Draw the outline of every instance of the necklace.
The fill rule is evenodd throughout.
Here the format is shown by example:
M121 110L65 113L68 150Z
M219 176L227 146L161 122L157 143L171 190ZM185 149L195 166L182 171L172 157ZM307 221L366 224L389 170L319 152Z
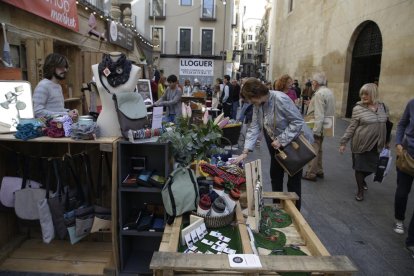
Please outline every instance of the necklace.
M111 59L110 55L104 54L102 61L98 66L99 75L105 75L109 84L113 87L116 87L127 82L129 78L130 71L132 66L131 61L127 60L125 54L121 54L117 61L115 62Z

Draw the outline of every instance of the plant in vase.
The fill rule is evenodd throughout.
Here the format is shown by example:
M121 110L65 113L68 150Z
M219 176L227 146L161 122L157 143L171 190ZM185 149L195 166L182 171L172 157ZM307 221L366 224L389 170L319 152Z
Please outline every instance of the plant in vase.
M205 112L203 116L203 124L197 125L191 123L191 108L183 103L182 106L182 116L177 118L177 123L161 135L159 141L162 142L170 142L172 148L172 152L176 162L177 162L184 166L188 166L193 160L206 160L209 155L221 153L224 151L219 147L222 136L222 129L225 124L220 124L221 120L215 120L214 122L208 118L208 111Z

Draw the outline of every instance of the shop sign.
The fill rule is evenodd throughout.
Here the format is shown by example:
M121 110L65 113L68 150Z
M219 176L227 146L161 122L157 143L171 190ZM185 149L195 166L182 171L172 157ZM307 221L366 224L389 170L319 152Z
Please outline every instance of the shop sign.
M37 1L29 0L3 0L3 1L26 11L37 15L47 20L77 32L79 31L79 27L77 9L76 0L35 0Z
M180 65L179 69L180 71L180 75L195 76L213 76L214 74L214 60L210 59L180 59Z
M129 50L132 51L134 47L134 39L133 41L134 34L132 31L126 28L119 24L117 24L113 21L112 21L108 23L108 41L113 44L120 46Z

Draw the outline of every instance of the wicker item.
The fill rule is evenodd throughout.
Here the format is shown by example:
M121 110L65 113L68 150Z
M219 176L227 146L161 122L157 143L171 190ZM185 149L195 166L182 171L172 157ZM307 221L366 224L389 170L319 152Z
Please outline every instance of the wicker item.
M205 224L207 228L218 228L226 226L233 222L235 213L233 209L233 212L232 212L227 215L218 217L208 216L202 215L195 212L192 213L195 215L204 218Z

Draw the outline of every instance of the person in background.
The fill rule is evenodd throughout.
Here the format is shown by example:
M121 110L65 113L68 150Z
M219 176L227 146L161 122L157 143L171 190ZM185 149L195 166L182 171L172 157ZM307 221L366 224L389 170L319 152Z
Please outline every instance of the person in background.
M388 116L385 106L378 98L378 90L376 85L372 83L367 83L362 86L359 93L361 101L357 102L352 111L351 121L340 141L339 153L344 153L348 141L351 140L351 148L353 165L358 191L355 198L358 202L364 200L364 190L368 189L365 178L376 171L377 166L379 159L379 154L385 146L388 148L388 141L386 141L386 124ZM318 91L315 95L317 98Z
M326 86L326 77L324 73L317 73L313 75L312 85L312 89L315 93L308 107L307 115L310 115L314 117L314 123L313 132L315 141L313 146L317 156L309 163L307 171L303 177L304 179L312 181L317 181L317 177L323 178L324 174L322 161L323 155L322 147L324 136L323 124L326 117L335 116L335 100L333 92L328 88Z
M190 96L192 95L192 91L193 87L191 86L189 78L188 80L187 78L184 82L183 91L183 96Z
M223 80L224 84L223 92L220 99L220 103L222 104L224 116L227 117L229 117L231 120L232 112L232 106L233 100L232 102L233 94L233 87L230 82L230 77L229 75L225 75Z
M397 158L406 150L410 156L414 158L414 98L407 103L404 112L397 126L396 135L396 142L395 140ZM404 223L408 197L413 183L414 177L397 169L397 184L394 202L394 211L395 221L393 229L397 234L404 234ZM414 258L414 214L413 212L408 229L408 235L405 242L406 247L413 258Z
M193 94L201 90L201 84L198 79L194 79L194 82L192 90L192 94Z
M293 83L292 87L295 91L297 99L300 99L301 95L301 90L297 79L295 79Z
M232 115L232 119L236 119L239 106L240 106L240 92L241 88L237 80L235 79L232 80L233 92L233 96Z
M164 94L167 86L166 84L166 80L165 76L161 76L158 83L158 94L157 92L158 98L156 99L160 99Z
M310 130L306 125L299 111L291 100L285 93L278 91L271 91L259 80L255 78L249 78L243 86L241 94L245 97L246 100L253 104L253 116L252 121L247 131L244 147L241 155L234 160L236 164L245 159L250 151L254 149L256 141L260 134L263 127L263 132L266 140L271 158L270 167L270 173L272 188L273 191L283 191L283 180L285 172L273 156L278 148L288 145L290 142L302 132L309 141L313 142L312 134ZM289 192L295 192L300 197L296 204L297 209L300 210L301 204L301 183L302 169L297 174L288 177L287 187Z
M35 117L41 117L59 115L68 115L73 118L75 118L79 115L77 109L71 110L64 108L64 98L62 88L59 81L64 80L69 67L68 61L66 57L57 53L51 53L46 58L43 67L43 77L45 78L40 81L34 90L33 97L33 105Z
M212 109L218 109L219 101L220 90L220 86L219 84L215 84L214 89L212 95Z
M181 102L182 92L181 88L179 88L178 84L178 80L175 75L171 75L166 79L169 85L164 94L159 100L154 103L154 106L166 106L166 112L165 116L164 121L169 122L175 122L177 117L182 115L182 107Z
M301 95L302 99L302 104L301 111L304 116L307 112L308 106L311 98L313 94L312 85L310 80L309 80L305 83L305 87Z
M296 91L291 88L292 86L293 81L291 77L289 75L285 74L286 75L283 75L278 79L274 82L274 89L277 91L283 92L289 96L293 102L295 102L297 98L296 97Z

